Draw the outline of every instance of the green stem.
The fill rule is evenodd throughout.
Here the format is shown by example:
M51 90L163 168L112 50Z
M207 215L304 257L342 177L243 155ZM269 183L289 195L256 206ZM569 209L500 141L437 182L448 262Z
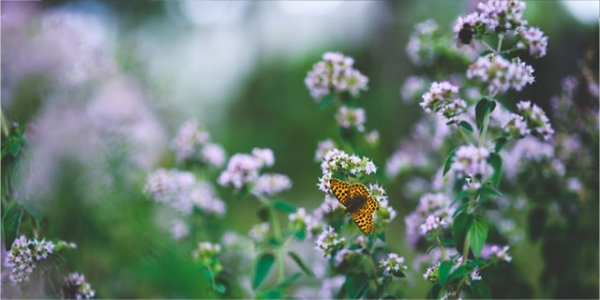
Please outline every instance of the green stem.
M258 196L259 201L267 206L269 210L269 214L270 214L273 227L273 232L274 236L278 242L281 242L281 238L282 234L278 219L275 213L275 210L268 199L263 196ZM285 270L284 260L283 253L284 252L282 247L277 248L277 255L278 273L279 283L283 282L285 274L284 270Z
M486 113L486 115L485 115L482 128L479 141L479 145L480 149L484 145L487 135L488 127L489 125L490 113Z
M503 40L503 35L499 35L499 39L496 52L499 53L500 53Z
M6 120L2 110L0 107L0 112L1 124L2 132L8 139L9 133L8 125L6 124Z
M442 260L444 260L446 257L446 253L445 249L442 244L440 238L438 234L436 234L436 240L438 244L441 251L442 256L441 259Z

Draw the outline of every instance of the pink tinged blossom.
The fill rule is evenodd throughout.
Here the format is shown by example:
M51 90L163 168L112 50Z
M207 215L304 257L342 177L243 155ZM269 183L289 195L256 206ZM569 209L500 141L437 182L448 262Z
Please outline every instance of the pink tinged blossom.
M482 2L478 4L478 9L480 13L480 18L490 31L497 31L516 30L521 27L527 25L527 21L522 18L525 7L525 3L523 1L513 0L491 0L493 1Z
M292 187L292 183L291 179L287 176L283 174L263 174L255 181L252 189L252 193L256 195L260 195L269 197L291 188Z
M320 161L324 158L326 153L330 150L334 149L335 148L335 144L332 139L328 139L321 142L319 142L317 149L315 153L315 161L319 162Z
M364 109L360 108L350 108L345 106L341 106L339 110L335 117L338 124L341 128L349 129L353 128L360 132L364 132L365 129L364 124L366 121L366 114Z
M447 225L444 220L443 220L436 216L432 215L428 216L424 223L419 227L419 231L421 235L426 236L434 232L439 228L444 227L448 226Z
M491 54L479 58L471 65L467 71L467 78L471 79L476 78L488 85L488 91L491 93L503 93L512 88L517 91L521 91L526 85L534 82L533 68L523 62L518 58L513 59L513 61L509 61L498 55Z
M420 106L423 107L426 112L431 113L436 113L442 117L445 121L454 123L458 122L458 117L462 114L466 112L467 106L466 102L458 97L458 87L453 85L446 81L442 82L433 82L430 87L429 91L423 94Z
M529 127L531 131L541 137L545 140L549 140L554 134L554 130L551 125L548 118L545 113L540 107L535 104L533 104L529 101L521 101L517 104L517 108L519 112L526 120Z
M367 90L368 78L352 67L354 62L352 58L344 56L343 54L335 52L328 52L323 55L323 60L313 65L313 69L309 71L305 79L305 83L309 90L311 95L316 102L320 102L325 96L338 93L347 92L355 97L359 95L360 91Z
M379 260L379 266L383 271L384 276L391 276L397 273L405 271L408 267L404 264L405 260L404 257L400 256L395 253L389 253L386 258Z
M503 246L485 244L481 252L481 257L485 259L495 259L501 261L511 262L512 261L512 257L508 254L508 250L511 248L507 245Z
M317 245L316 248L321 254L325 258L331 258L334 253L343 248L346 241L344 237L340 237L333 229L330 225L327 229L326 229L317 237L316 242Z
M430 65L434 62L435 54L435 38L434 34L439 31L439 25L433 20L430 19L414 25L414 29L409 38L405 51L413 64L419 66Z
M189 235L189 229L186 223L181 220L174 220L171 225L171 233L174 239L176 240L180 240L185 237Z
M406 103L410 103L414 101L417 97L423 93L426 87L426 80L422 77L413 75L408 77L404 82L401 89L402 100Z
M538 28L534 27L530 27L525 29L520 30L518 35L520 39L516 46L520 49L527 49L531 56L538 58L546 55L546 50L548 43L548 37Z
M485 148L479 148L472 145L462 146L457 149L455 153L454 161L451 168L458 173L470 177L482 179L489 177L494 171L491 165L488 164L487 160L489 156L489 151Z

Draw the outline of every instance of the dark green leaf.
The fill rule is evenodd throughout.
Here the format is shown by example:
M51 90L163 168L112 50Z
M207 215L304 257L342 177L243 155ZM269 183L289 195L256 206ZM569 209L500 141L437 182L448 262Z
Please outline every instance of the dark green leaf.
M471 290L473 294L472 297L476 299L491 299L491 291L488 285L482 280L471 281Z
M471 271L466 267L468 266L461 265L449 275L448 280L451 280L460 278L466 275L471 273Z
M367 286L368 282L364 275L347 275L346 280L344 284L346 291L348 299L357 299L361 297L365 290Z
M281 240L275 237L273 237L269 239L268 242L271 246L278 247L282 245Z
M385 232L381 231L383 232L379 232L377 235L377 239L378 237L381 241L385 242L386 240L386 236Z
M506 137L502 136L504 137L500 137L495 140L495 148L494 152L497 153L499 153L501 149L505 146L508 141Z
M496 188L499 184L502 177L502 159L499 154L495 153L491 153L488 159L488 163L490 163L494 169L494 173L492 179L492 183Z
M467 262L467 266L471 267L469 268L473 268L475 267L484 265L487 262L484 259L478 258L477 259L471 260Z
M306 265L298 254L293 251L289 251L288 254L300 268L305 274L311 277L314 277L314 274L312 270Z
M326 109L333 104L333 96L331 95L326 95L321 101L319 106L321 110L325 110Z
M458 148L454 148L448 155L445 161L442 175L447 175L445 174L449 171L454 160L455 153L457 149Z
M277 285L278 288L285 288L297 281L301 276L301 273L296 273L291 276L287 278Z
M453 201L450 205L450 206L454 206L457 203L461 201L465 198L469 196L469 192L465 190L464 190L457 194L457 195Z
M257 215L261 222L269 222L270 220L270 212L268 207L263 205L264 206L261 206L257 212Z
M483 57L493 53L495 52L491 50L485 50L486 51L482 51L480 54L480 57Z
M6 251L10 249L18 233L22 218L23 214L23 210L20 205L18 205L16 200L14 200L9 203L2 219L2 228L5 244Z
M281 299L282 297L282 292L278 289L270 289L260 294L257 298L260 299Z
M483 97L477 104L475 109L476 117L476 124L477 128L481 131L484 121L485 118L495 109L496 103L495 101L491 100L490 101L487 97Z
M450 271L453 265L453 262L449 261L442 261L440 265L438 271L439 276L438 278L440 285L444 286L447 280L449 279Z
M479 189L479 193L482 197L487 196L494 196L501 197L503 196L499 191L492 187L488 185L484 185Z
M482 250L487 238L488 234L488 226L484 219L480 216L475 216L472 224L469 230L470 247L475 257L478 258Z
M294 232L294 236L299 240L303 241L306 237L306 231L304 230L297 230Z
M273 207L278 210L290 214L288 213L292 213L296 212L296 207L292 204L284 200L274 200L272 203Z
M455 211L452 217L454 218L461 213L463 213L465 212L467 208L469 203L467 202L463 202Z
M532 209L528 216L528 221L527 219L528 227L528 234L531 240L534 241L538 240L543 235L546 224L547 216L547 209L543 207L539 206Z
M467 133L472 134L474 131L473 126L472 128L471 124L466 121L462 121L460 122L459 122L458 126L467 132Z
M265 252L258 257L256 264L255 273L252 284L253 289L256 290L264 280L267 276L275 260L274 255L268 252Z
M458 252L458 253L462 253L466 237L472 224L474 219L472 214L468 214L463 212L459 214L454 218L452 228L452 233L454 238L455 246Z
M441 291L441 288L439 284L437 283L436 283L432 285L427 294L427 298L430 299L438 299L438 295Z
M220 283L216 283L214 287L217 292L221 294L224 294L226 291L226 289L225 285L224 285Z

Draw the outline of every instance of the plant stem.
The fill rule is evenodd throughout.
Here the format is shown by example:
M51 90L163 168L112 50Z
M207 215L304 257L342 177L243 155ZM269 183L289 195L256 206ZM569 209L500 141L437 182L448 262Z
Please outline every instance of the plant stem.
M279 225L279 222L276 215L275 216L275 211L269 200L263 196L258 196L260 202L268 206L270 217L271 215L271 220L273 227L273 233L278 242L281 243L281 229ZM278 277L279 283L283 282L284 278L285 272L284 272L283 247L279 247L277 250Z
M1 124L2 132L8 139L9 133L9 131L8 126L7 126L5 117L1 108L0 107L0 112Z
M479 145L480 149L484 145L487 135L488 127L489 125L490 113L486 113L485 117L484 118L482 129L480 134Z
M446 257L446 253L445 249L442 244L438 234L436 234L436 240L439 246L441 251L442 257L441 259L444 260Z
M503 35L501 34L500 33L499 38L496 52L499 53L500 53L503 40Z

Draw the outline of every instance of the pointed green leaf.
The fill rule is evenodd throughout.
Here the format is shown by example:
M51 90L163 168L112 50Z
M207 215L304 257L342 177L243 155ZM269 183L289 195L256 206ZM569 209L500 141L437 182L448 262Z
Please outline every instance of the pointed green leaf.
M294 205L284 200L276 200L272 201L273 208L274 208L285 213L295 213L297 209L296 208Z
M484 120L486 117L488 115L494 110L496 106L496 102L486 97L483 97L476 105L475 111L476 115L476 125L479 131L480 129L481 131L483 124Z
M457 194L457 195L450 205L451 206L453 206L469 196L469 192L465 190L464 190Z
M348 299L357 299L361 297L365 290L367 286L368 282L363 275L347 275L346 280L344 284L346 291Z
M300 268L305 274L311 277L314 277L314 274L312 270L306 265L298 254L293 251L289 251L288 254L292 259Z
M462 121L458 123L459 128L460 128L467 132L467 133L472 134L474 131L473 126L472 128L471 124L466 121Z
M492 177L492 183L496 188L499 184L502 177L502 159L500 155L496 153L491 153L489 157L488 156L488 161L492 166L494 170L494 173Z
M456 250L457 248L458 253L462 253L465 240L472 224L474 219L472 214L468 214L463 212L464 213L460 213L454 218L452 226L452 231L454 239Z
M444 286L447 280L449 279L450 271L453 265L453 262L449 261L442 261L440 265L438 271L439 276L438 279L440 285Z
M264 206L261 206L257 212L257 215L261 222L269 222L270 220L270 212L268 207L263 205Z
M470 290L471 288L473 298L478 299L491 299L491 291L488 285L482 280L475 280L477 281L472 281L471 283Z
M265 252L258 257L256 264L255 272L252 284L253 289L256 290L264 280L267 276L270 270L274 263L275 258L274 255L268 252Z
M449 171L454 160L455 153L457 149L458 148L454 148L448 155L445 161L443 171L443 177Z
M495 143L495 147L494 151L495 153L499 153L502 148L507 144L508 140L506 137L503 136L498 138L494 141Z
M276 286L279 288L285 288L297 281L301 276L301 273L296 273L291 276L285 279L280 283Z
M19 230L23 214L23 210L20 205L18 205L16 200L12 200L7 206L6 211L2 219L2 230L4 238L6 250L10 250Z
M475 217L471 226L469 229L469 235L470 247L475 257L479 258L481 252L486 241L488 234L488 226L484 219L480 216L475 216Z

